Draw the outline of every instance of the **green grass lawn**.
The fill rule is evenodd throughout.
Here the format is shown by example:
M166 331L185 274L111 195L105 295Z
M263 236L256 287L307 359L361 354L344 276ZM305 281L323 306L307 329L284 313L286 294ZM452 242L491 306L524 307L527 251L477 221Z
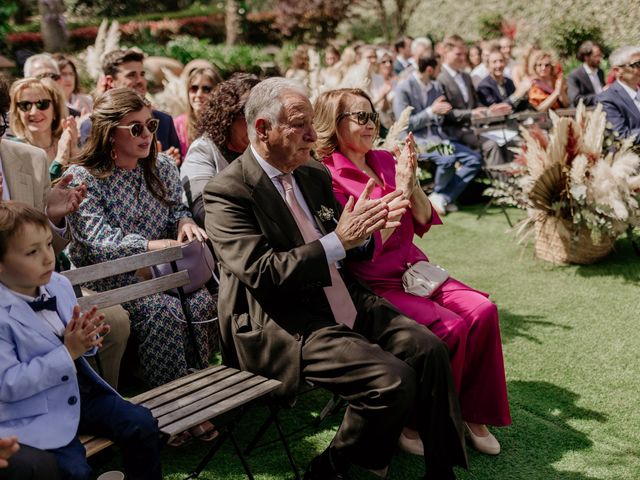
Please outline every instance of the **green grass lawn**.
M446 217L444 226L436 227L419 242L433 261L444 266L457 278L490 293L500 312L506 369L513 421L513 426L493 430L504 450L498 457L483 456L470 449L470 470L458 472L461 480L626 480L640 479L640 340L640 257L636 256L627 240L618 240L614 253L597 265L559 267L534 259L532 246L523 247L516 244L504 217L496 208L479 220L475 220L478 208L466 209ZM313 427L291 437L290 442L296 459L301 469L328 444L339 424L339 415L328 419L319 427ZM257 480L292 478L285 455L278 444L257 450L248 459ZM164 449L163 456L165 476L170 479L183 479L207 448L202 442L195 442L178 449ZM314 418L329 398L328 393L317 391L301 397L295 409L281 413L285 429L291 431ZM225 445L200 478L229 480L246 478L231 446ZM398 452L393 461L389 479L418 479L425 471L421 458ZM256 407L239 423L238 436L241 444L246 443L266 412ZM354 469L355 479L375 479L371 474ZM117 468L120 460L113 460L99 470ZM522 212L512 210L511 217L523 216Z

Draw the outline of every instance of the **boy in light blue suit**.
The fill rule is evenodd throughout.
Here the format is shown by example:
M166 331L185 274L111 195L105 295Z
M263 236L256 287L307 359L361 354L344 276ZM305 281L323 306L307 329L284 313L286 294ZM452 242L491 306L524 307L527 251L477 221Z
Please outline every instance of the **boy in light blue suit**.
M21 452L35 449L48 451L54 455L62 478L74 480L88 480L92 472L85 458L85 450L78 438L78 434L93 434L110 438L121 447L128 480L158 480L162 478L159 454L159 434L157 423L148 409L126 402L90 368L83 356L95 353L108 329L93 309L81 316L70 282L66 278L54 272L54 255L52 245L52 236L46 216L36 210L18 202L0 202L0 437L16 435L24 448L14 455L19 465ZM9 468L0 470L0 478L19 478L12 472L11 458Z

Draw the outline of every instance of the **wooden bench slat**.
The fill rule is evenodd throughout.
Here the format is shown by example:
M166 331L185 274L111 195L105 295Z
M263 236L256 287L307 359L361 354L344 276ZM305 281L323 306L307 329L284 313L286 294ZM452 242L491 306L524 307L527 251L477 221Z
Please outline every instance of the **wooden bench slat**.
M185 395L167 402L155 408L149 407L146 403L144 406L151 409L155 418L159 418L172 412L189 406L202 399L210 397L223 391L227 395L232 395L247 387L243 387L248 379L255 376L247 372L238 372L238 375L232 375L223 380L215 382L207 386L204 386L197 390L195 389L189 391Z
M63 275L74 285L82 284L88 282L103 279L112 276L133 271L142 268L169 262L182 258L182 250L181 245L160 250L138 254L113 260L62 272Z
M174 435L203 422L233 410L252 401L257 399L274 390L280 386L280 381L268 379L264 382L262 382L247 390L241 394L222 401L218 403L212 408L206 408L198 411L187 417L175 422L161 427L161 431L169 435Z
M98 293L76 299L82 311L86 311L94 305L98 308L104 308L120 304L143 297L188 284L190 282L188 271L185 270L149 280Z
M95 437L91 437L87 441L82 443L85 448L86 452L86 456L89 457L113 445L113 443L110 439Z
M184 399L206 388L209 389L213 386L218 386L218 388L223 388L243 380L253 374L246 372L239 372L231 369L227 369L212 375L203 377L191 383L170 391L161 393L152 399L143 403L142 405L155 411L162 406L170 403L175 404L184 403Z
M212 417L220 414L219 406L224 401L235 397L239 394L236 389L234 392L223 390L202 399L194 402L189 405L158 418L158 423L161 428L191 415L204 409L210 412ZM265 378L256 376L248 379L243 382L244 389L248 389L265 382ZM240 402L237 406L241 405Z
M217 365L215 366L211 366L179 378L170 382L154 388L131 398L130 401L137 404L141 404L161 394L189 383L193 380L208 376L216 372L229 369L230 368L223 365Z

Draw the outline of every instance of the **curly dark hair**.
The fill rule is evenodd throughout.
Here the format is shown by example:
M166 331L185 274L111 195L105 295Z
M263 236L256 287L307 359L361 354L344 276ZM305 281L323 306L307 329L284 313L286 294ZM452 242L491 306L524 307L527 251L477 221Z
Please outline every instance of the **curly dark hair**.
M0 114L4 115L4 114L8 113L10 106L11 101L9 91L9 84L5 78L1 73L0 76Z
M197 136L208 135L217 146L225 146L229 138L229 130L234 118L239 114L243 112L247 96L245 94L261 81L255 75L247 74L236 74L229 79L217 85L213 91L206 108L200 117L197 124Z

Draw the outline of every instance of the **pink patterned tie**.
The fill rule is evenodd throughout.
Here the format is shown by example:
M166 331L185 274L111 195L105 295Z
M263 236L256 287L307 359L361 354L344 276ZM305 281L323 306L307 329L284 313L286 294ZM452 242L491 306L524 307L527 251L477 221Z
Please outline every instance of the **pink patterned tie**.
M347 288L334 263L329 265L332 284L328 287L324 287L324 291L326 295L336 322L341 323L353 329L353 327L357 313L354 305ZM285 192L285 200L295 220L306 243L309 243L320 238L312 219L309 218L299 203L293 191L292 174L285 174L278 177L281 184Z

